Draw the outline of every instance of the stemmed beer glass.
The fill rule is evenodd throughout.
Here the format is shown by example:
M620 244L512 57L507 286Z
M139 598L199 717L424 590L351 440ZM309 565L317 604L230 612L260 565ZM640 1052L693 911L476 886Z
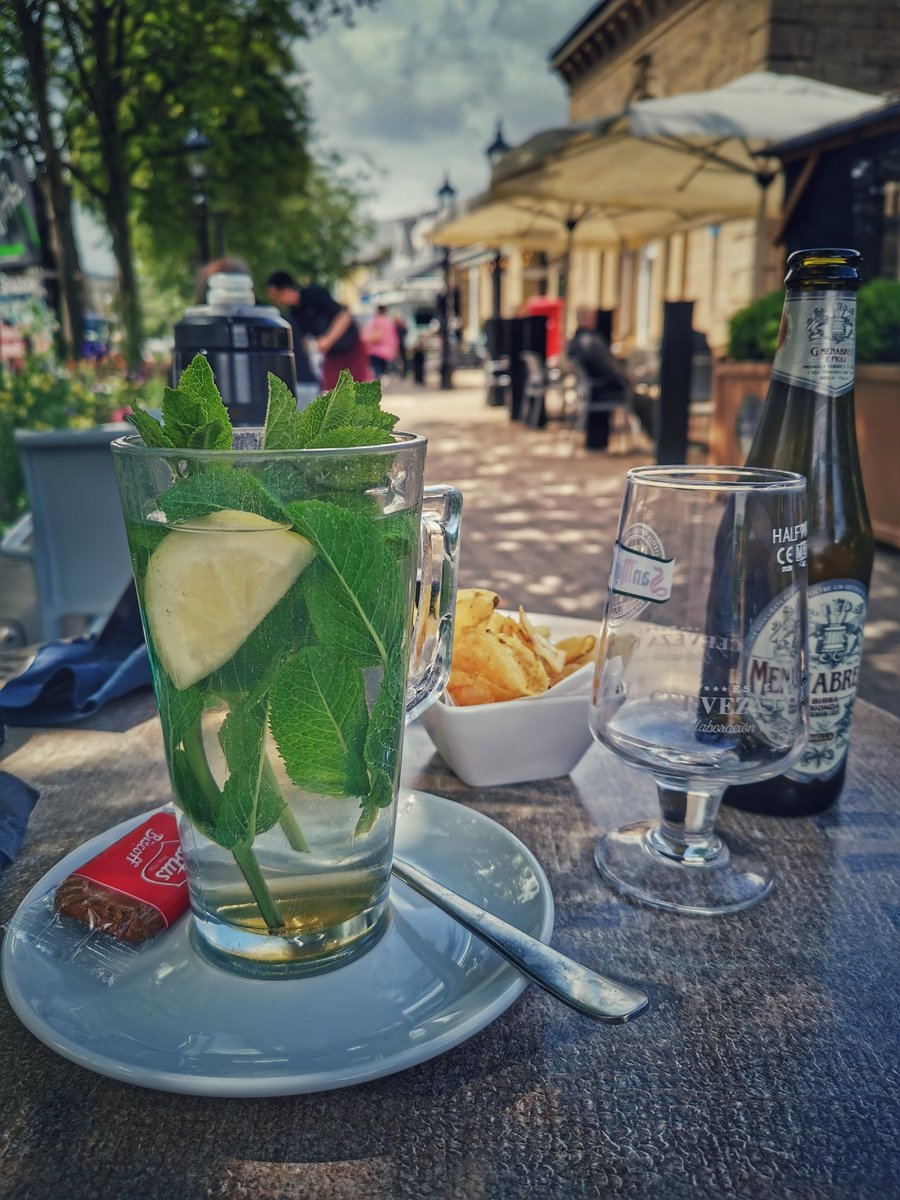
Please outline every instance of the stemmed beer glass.
M760 902L774 886L771 869L753 850L722 840L713 827L725 787L777 776L799 758L806 736L806 553L805 478L792 472L730 468L646 467L629 470L609 584L602 641L590 709L593 735L630 765L649 772L657 782L662 818L630 824L602 836L594 853L598 869L613 886L640 901L661 908L699 914L733 912Z

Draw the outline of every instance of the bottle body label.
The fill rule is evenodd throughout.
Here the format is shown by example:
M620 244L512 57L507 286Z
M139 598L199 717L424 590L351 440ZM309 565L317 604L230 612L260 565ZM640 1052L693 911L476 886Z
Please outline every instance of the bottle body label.
M847 752L861 656L867 597L866 588L856 580L838 579L810 586L808 595L809 733L806 749L800 761L786 773L788 778L799 782L827 781L840 770Z
M831 291L804 291L787 294L777 348L773 364L772 377L788 384L799 384L817 393L835 397L851 391L854 385L855 361L856 297L853 292Z
M744 693L750 697L750 710L758 733L773 747L788 748L795 744L802 729L802 705L806 698L807 679L798 671L802 661L799 644L803 631L801 616L801 597L798 585L794 584L781 593L756 620L747 637L748 651L744 665Z

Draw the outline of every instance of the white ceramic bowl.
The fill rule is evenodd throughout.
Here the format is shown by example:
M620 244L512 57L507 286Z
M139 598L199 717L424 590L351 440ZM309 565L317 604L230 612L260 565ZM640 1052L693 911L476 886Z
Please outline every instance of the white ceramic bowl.
M584 684L577 691L554 695L554 688L544 695L509 701L461 707L435 702L420 718L441 756L452 770L468 785L483 787L547 779L569 774L593 743L588 721L592 668L578 673ZM599 634L599 622L528 612L532 624L550 626L552 640L578 634Z

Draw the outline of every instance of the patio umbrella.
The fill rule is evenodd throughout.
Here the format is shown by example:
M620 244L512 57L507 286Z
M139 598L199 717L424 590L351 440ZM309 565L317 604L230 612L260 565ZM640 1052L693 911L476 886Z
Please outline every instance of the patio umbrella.
M620 208L610 205L561 201L524 192L503 196L490 191L473 198L460 212L436 224L427 237L439 245L460 247L480 243L488 245L513 244L534 249L557 250L571 243L591 248L618 247L624 242L639 244L664 233L682 228L689 215L660 208ZM696 223L697 214L690 217Z
M690 228L755 215L760 223L780 210L782 189L770 187L778 175L779 163L764 156L768 146L884 105L882 98L803 77L760 72L740 77L719 88L633 103L619 113L564 127L544 130L504 155L493 168L490 191L474 199L463 212L436 225L429 240L445 245L518 243L536 248L560 248L567 264L574 246L614 247L639 244Z
M777 197L765 200L778 166L760 157L770 145L883 105L880 98L803 77L762 72L744 76L716 89L636 102L620 113L563 128L543 131L501 157L493 172L490 192L500 198L526 194L550 200L626 209L659 209L684 216L747 216L759 212L761 200L777 212Z

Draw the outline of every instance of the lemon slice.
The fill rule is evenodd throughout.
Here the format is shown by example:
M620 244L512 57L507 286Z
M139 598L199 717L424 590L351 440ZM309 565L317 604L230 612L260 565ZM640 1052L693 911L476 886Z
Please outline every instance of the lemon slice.
M172 530L150 557L145 582L145 613L153 646L170 679L182 691L226 663L265 616L274 608L316 554L310 541L259 515L235 510L221 510Z

